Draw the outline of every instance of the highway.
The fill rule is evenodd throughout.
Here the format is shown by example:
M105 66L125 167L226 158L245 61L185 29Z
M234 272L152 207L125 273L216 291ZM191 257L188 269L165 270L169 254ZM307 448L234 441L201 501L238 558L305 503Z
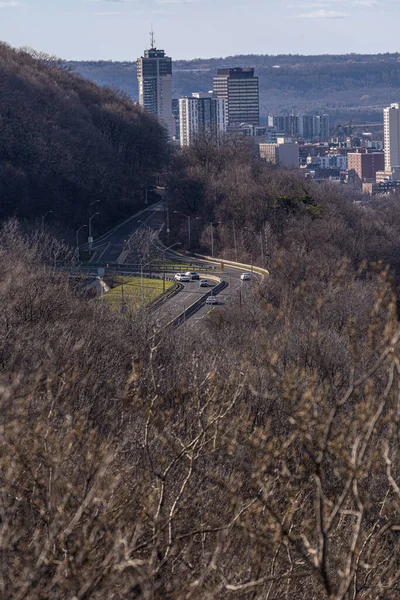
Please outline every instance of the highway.
M204 322L209 312L229 302L231 297L240 289L245 293L247 288L252 285L249 281L241 282L240 275L244 270L226 266L222 271L219 265L213 265L205 260L198 259L186 259L193 263L193 270L197 270L201 266L208 271L204 272L199 271L200 277L209 279L209 288L201 288L196 280L183 284L183 289L155 311L157 325L163 326L183 312L197 300L208 292L210 294L213 287L217 284L219 279L225 280L228 286L216 296L220 304L214 306L206 305L200 308L190 319L190 327L197 327ZM123 223L94 241L92 245L92 262L101 263L105 266L111 263L117 263L122 267L128 258L127 245L131 236L139 229L145 226L154 231L159 231L165 223L164 201L160 201L139 212ZM176 261L183 258L175 252L166 251L166 259ZM171 277L176 273L168 271L167 276ZM87 244L81 247L87 249ZM182 271L187 269L183 266Z
M212 289L218 284L215 278L225 280L228 286L216 296L218 301L218 305L204 305L188 320L187 324L191 327L198 327L203 324L211 311L219 309L230 302L233 295L240 291L243 295L243 299L245 302L246 292L252 285L252 281L241 281L240 276L242 270L236 269L231 267L212 274L213 280L206 273L203 277L209 280L209 288L199 288L199 281L193 281L184 284L183 290L176 295L157 311L156 315L157 323L161 326L165 325L173 319L182 313L201 297L204 295L212 295Z
M109 263L114 262L122 264L127 257L127 253L125 249L130 238L138 229L143 228L143 223L156 231L160 229L164 223L164 203L161 201L141 211L123 223L94 241L92 245L93 255L91 261ZM87 249L88 245L86 244L81 248Z

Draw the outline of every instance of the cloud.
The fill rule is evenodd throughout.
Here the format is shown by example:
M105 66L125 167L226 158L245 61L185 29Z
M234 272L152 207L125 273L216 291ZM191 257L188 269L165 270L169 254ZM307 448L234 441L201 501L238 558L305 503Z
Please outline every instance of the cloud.
M302 13L294 15L289 16L286 18L297 19L314 19L318 18L321 19L342 19L351 17L351 14L333 10L326 10L321 8L320 10L316 10L308 13Z
M15 7L20 5L20 2L19 2L15 0L9 0L5 1L0 1L0 8Z
M100 11L93 14L96 16L112 16L127 15L130 14L126 12L110 11Z
M96 16L128 16L139 15L143 14L143 11L98 11L94 13L92 13Z
M89 2L94 3L94 2L98 3L98 2L117 3L130 3L137 2L140 0L85 0L85 2Z
M355 0L357 1L353 4L357 7L366 7L368 8L376 6L381 6L380 2L379 2L376 0Z
M157 0L155 1L159 4L191 4L200 2L202 0Z
M320 1L316 2L309 2L297 4L290 4L286 5L286 8L293 9L317 9L321 8L325 9L327 5L327 4Z
M332 4L331 0L311 0L309 1L304 1L297 3L284 4L285 7L291 9L321 9L325 10L331 8ZM335 6L344 5L348 8L355 7L382 7L381 0L335 0ZM327 11L330 12L338 12L336 11Z

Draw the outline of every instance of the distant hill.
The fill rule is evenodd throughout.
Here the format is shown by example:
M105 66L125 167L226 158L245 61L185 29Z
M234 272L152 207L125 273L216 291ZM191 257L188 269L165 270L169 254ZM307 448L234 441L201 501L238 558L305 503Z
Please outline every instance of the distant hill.
M101 214L92 225L103 228L133 211L142 202L143 186L160 170L166 158L167 144L164 131L155 119L143 111L120 92L117 94L69 72L56 61L46 56L34 57L25 52L14 50L4 44L0 44L0 220L12 215L28 219L39 218L49 210L53 211L52 219L72 227L86 222L90 203L97 200L101 203L95 207Z
M194 91L207 91L212 88L212 79L218 68L232 66L254 66L260 79L260 93L261 117L264 121L269 112L279 114L293 110L298 111L328 111L334 120L355 119L359 121L382 119L382 108L389 103L400 100L400 54L360 55L356 54L308 56L294 55L242 55L223 58L199 59L189 61L179 60L174 62L173 92L175 97L189 94ZM132 98L138 98L135 62L73 62L67 63L69 67L99 84L121 89Z

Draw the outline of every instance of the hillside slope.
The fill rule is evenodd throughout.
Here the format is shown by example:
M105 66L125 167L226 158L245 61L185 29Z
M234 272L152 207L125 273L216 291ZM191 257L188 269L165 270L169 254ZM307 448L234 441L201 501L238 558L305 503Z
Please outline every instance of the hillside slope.
M145 181L149 183L165 162L168 148L164 131L153 117L146 114L123 95L104 89L46 60L36 60L28 54L0 43L0 220L12 215L28 219L39 218L52 209L54 219L72 227L86 222L90 202L100 200L98 226L103 228L131 212L141 204Z
M260 111L263 122L269 113L279 113L292 110L301 111L327 110L331 115L333 121L345 119L371 120L382 119L382 107L400 98L400 54L362 55L350 55L330 55L312 56L290 55L257 55L235 56L224 58L198 59L189 61L179 60L174 62L173 92L176 97L189 94L194 91L207 91L212 88L212 79L218 68L232 66L254 66L260 79ZM103 62L81 62L67 63L76 71L100 84L122 89L132 98L137 98L136 66L135 62Z

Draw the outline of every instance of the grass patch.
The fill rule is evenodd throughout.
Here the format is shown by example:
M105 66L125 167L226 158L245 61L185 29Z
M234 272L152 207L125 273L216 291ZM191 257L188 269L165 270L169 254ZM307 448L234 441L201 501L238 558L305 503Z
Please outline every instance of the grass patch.
M106 302L113 310L120 310L123 304L137 308L141 306L149 303L163 293L163 281L160 279L155 279L135 277L116 277L112 289L102 297L102 301ZM166 291L173 286L172 282L166 280L165 285Z

